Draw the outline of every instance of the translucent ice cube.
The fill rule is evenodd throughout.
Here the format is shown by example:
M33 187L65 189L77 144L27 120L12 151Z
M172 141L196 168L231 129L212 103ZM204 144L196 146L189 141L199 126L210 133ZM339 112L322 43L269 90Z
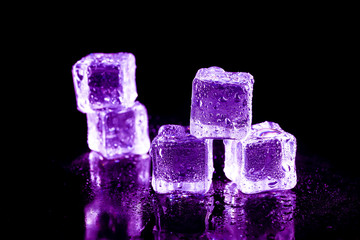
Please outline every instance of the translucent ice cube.
M164 125L159 129L159 133L154 139L151 145L150 154L153 162L152 185L155 191L159 193L169 193L176 190L197 193L206 193L210 188L213 170L212 147L212 139L199 139L189 134L188 128L177 125Z
M145 106L138 102L136 102L133 106L126 108L123 107L114 109L105 109L88 113L87 112L88 135L88 144L90 149L101 153L105 158L114 158L122 155L123 154L142 154L147 153L150 147L150 142L148 130L148 118Z
M199 69L192 83L192 100L191 107L190 130L191 134L197 137L220 138L228 138L241 139L245 137L251 125L252 117L252 97L254 80L251 74L240 72L226 72L222 69L217 67Z
M92 112L93 110L112 107L118 107L119 105L128 106L132 105L137 96L135 77L135 71L136 67L134 54L121 52L119 53L94 53L86 56L74 64L72 70L73 78L78 110L85 113Z
M244 140L224 140L225 148L225 163L224 172L229 179L236 183L238 188L244 193L255 193L272 190L284 190L293 188L297 182L295 161L296 149L296 138L292 135L282 130L278 124L271 122L263 122L252 126L250 134Z

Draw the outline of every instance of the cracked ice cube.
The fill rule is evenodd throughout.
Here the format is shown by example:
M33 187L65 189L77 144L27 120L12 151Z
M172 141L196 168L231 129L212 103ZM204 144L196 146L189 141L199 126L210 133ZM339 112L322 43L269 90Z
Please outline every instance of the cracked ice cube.
M137 97L137 94L135 78L135 71L136 67L134 54L121 52L119 53L93 53L82 58L82 59L75 63L72 69L73 78L78 110L84 113L92 112L94 110L105 108L117 107L120 105L127 106L131 106Z
M190 133L197 137L220 138L228 138L241 139L246 136L251 125L252 117L252 96L254 79L249 73L237 72L226 72L222 69L217 67L199 69L192 83L192 101L191 106Z
M163 125L159 130L159 132L152 142L150 153L153 162L152 185L155 191L159 193L169 193L176 190L197 193L206 193L210 188L213 170L212 147L212 139L199 139L191 135L190 134L187 128L179 125Z
M236 183L238 188L244 193L255 193L272 190L284 190L293 188L296 184L297 180L295 163L296 149L296 138L292 135L282 130L278 124L271 122L263 122L252 126L251 131L245 139L241 140L224 140L225 148L225 162L224 173L229 179Z
M114 109L105 109L88 113L87 112L88 135L88 144L90 149L101 153L105 158L114 158L126 154L143 154L147 153L150 147L150 142L148 130L148 118L145 106L138 102L136 102L133 106L128 108L122 107Z

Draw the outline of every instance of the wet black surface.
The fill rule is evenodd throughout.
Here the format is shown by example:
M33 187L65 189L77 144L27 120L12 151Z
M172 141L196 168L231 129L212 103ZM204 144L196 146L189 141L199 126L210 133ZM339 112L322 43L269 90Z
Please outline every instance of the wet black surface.
M39 46L31 44L24 46L24 54L35 64L22 80L39 91L33 92L22 86L30 95L17 105L36 111L29 116L22 114L17 118L23 122L17 128L34 130L31 134L14 134L20 144L33 143L32 150L23 160L40 172L27 170L31 176L26 186L39 185L41 193L36 200L46 212L33 222L33 216L39 215L39 209L26 202L37 194L24 195L22 204L26 209L13 224L17 227L23 223L34 222L34 229L40 232L36 236L48 239L82 239L86 236L102 239L120 239L130 235L137 235L146 239L167 238L252 239L256 238L303 239L359 239L358 230L360 215L359 197L358 150L356 119L358 114L357 79L354 52L358 45L354 23L348 10L340 11L338 3L330 12L323 7L307 6L296 14L293 9L272 11L265 18L254 9L244 20L238 18L250 10L234 8L235 13L228 13L231 8L219 10L217 5L213 12L194 10L196 16L203 12L202 21L180 21L189 16L181 11L175 18L184 25L167 20L173 12L164 17L149 11L145 21L136 21L131 12L125 25L123 11L113 14L115 26L109 25L109 5L104 12L107 18L95 17L83 10L55 17L57 23L63 16L75 18L62 28L58 24L49 25L49 15L40 20L47 23L38 38ZM215 171L212 189L207 196L159 196L152 191L151 187L126 174L142 170L129 160L109 163L96 168L98 177L91 177L86 140L86 116L77 111L70 68L76 61L92 52L132 52L136 58L136 79L139 101L146 106L151 124L150 133L152 140L160 124L174 124L188 125L190 119L191 85L197 69L216 65L232 72L248 72L254 76L253 109L253 123L268 121L277 122L286 131L294 135L298 141L297 168L298 183L292 191L251 195L236 194L222 173L223 149L215 144ZM218 14L220 10L233 18L222 21ZM34 209L34 215L27 212L28 208ZM34 136L42 141L31 141ZM28 27L33 30L37 23ZM84 18L78 16L84 12ZM36 184L34 178L40 179ZM28 36L19 39L27 40Z
M298 179L298 183L294 189L287 191L279 191L247 195L238 192L222 172L223 158L223 149L221 141L215 141L214 146L214 166L216 171L213 176L213 186L207 195L194 195L177 193L164 195L157 194L151 189L150 159L148 155L124 158L113 161L102 160L97 153L91 152L82 154L73 161L58 168L58 176L62 176L63 185L60 191L51 192L52 203L49 207L48 216L51 239L126 239L130 237L142 239L359 239L358 230L360 213L359 178L339 171L323 160L315 157L298 154L296 159Z

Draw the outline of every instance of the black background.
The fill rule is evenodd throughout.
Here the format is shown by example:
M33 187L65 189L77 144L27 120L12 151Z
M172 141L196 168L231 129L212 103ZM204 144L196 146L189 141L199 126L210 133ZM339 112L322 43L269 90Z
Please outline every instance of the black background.
M356 62L358 53L357 29L351 7L327 6L287 6L281 9L276 6L272 11L265 6L263 11L240 6L214 6L210 12L202 7L196 9L192 6L174 6L161 10L162 5L140 11L135 7L106 5L90 10L81 8L56 11L30 12L29 17L16 31L20 33L18 49L28 62L27 76L24 87L26 91L26 108L33 111L27 115L27 130L32 131L26 136L32 150L26 154L35 157L30 163L39 173L33 174L32 178L38 178L41 195L41 208L46 209L42 222L47 222L47 217L61 205L64 173L64 168L88 150L86 140L87 128L85 115L77 111L71 72L72 65L81 58L93 52L131 52L136 56L136 76L138 99L147 107L151 125L171 123L189 125L192 81L199 68L214 66L222 67L227 71L252 73L255 80L253 96L253 123L272 121L279 123L284 130L293 134L298 139L298 152L331 165L344 176L357 176L358 111ZM27 156L23 161L30 164Z
M45 130L45 143L50 152L57 149L62 149L63 157L75 156L86 149L86 116L77 111L70 67L79 59L92 52L131 52L135 55L137 67L136 74L138 100L147 106L149 115L165 119L163 123L175 123L188 124L190 116L191 83L198 69L203 67L218 66L228 71L241 71L251 73L255 79L253 98L253 124L267 120L279 123L282 128L297 137L300 152L320 155L345 170L352 171L352 152L354 145L357 118L355 61L357 48L352 15L345 16L325 11L321 12L308 10L304 12L288 12L266 15L261 18L257 15L250 16L243 19L234 14L230 19L209 14L194 22L191 17L186 21L186 14L175 16L183 18L170 22L171 13L164 17L146 15L143 21L131 18L131 14L120 17L117 25L96 22L93 18L72 19L67 24L60 22L47 29L42 27L41 37L37 42L41 50L33 48L36 58L41 60L42 73L37 68L32 71L40 77L36 81L45 89L37 96L42 104L44 99L49 103L41 123L41 129Z

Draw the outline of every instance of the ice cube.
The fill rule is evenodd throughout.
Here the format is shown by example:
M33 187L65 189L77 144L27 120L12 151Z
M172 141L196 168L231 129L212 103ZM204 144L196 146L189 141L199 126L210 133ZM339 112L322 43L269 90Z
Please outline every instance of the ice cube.
M115 158L120 156L123 154L143 154L147 153L150 147L150 142L148 130L148 118L145 106L138 102L135 102L134 106L128 107L110 108L87 113L88 135L88 144L90 149L101 153L105 158Z
M273 190L284 190L293 188L297 182L295 161L296 151L296 138L292 135L282 130L278 124L271 122L263 122L252 126L251 131L245 139L241 140L224 140L225 148L225 162L224 173L229 179L236 183L238 188L244 193L249 194Z
M152 142L151 147L150 154L152 158L153 165L152 180L152 185L155 191L159 193L169 193L176 190L197 193L204 193L208 191L211 185L213 169L212 148L212 139L199 139L189 134L188 128L178 125L164 125L160 127L159 132Z
M190 130L191 134L197 137L218 138L228 138L241 139L246 136L251 125L252 117L252 96L254 79L249 73L237 72L226 72L222 69L217 67L199 69L192 83L192 100L191 107Z
M127 106L131 106L137 97L137 94L135 78L135 70L136 68L134 55L130 53L121 52L117 53L93 53L82 58L82 59L75 63L72 69L73 78L78 110L84 113L92 112L97 109L116 107L120 105Z

